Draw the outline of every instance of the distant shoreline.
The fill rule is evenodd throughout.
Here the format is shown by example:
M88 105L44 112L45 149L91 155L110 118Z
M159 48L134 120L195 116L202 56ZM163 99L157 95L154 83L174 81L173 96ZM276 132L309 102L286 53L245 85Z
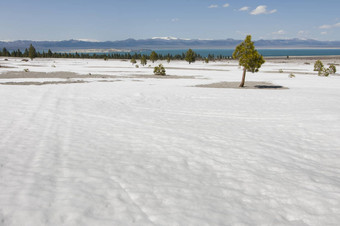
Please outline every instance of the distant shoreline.
M288 57L286 56L295 57L310 57L314 56L316 57L327 56L331 57L340 56L340 48L302 48L298 49L288 48L257 48L260 53L265 57ZM132 55L137 54L146 55L150 55L152 51L155 51L157 54L165 56L169 54L173 56L185 54L188 49L184 48L176 49L155 49L125 50L117 51L113 52L110 48L106 50L102 49L101 50L97 49L86 50L86 52L83 52L80 50L67 51L67 53L73 53L75 52L80 53L84 53L92 55L97 54L97 55L112 54L130 54ZM217 57L221 56L226 57L231 57L234 51L232 48L228 49L201 49L192 48L199 56L211 58L211 56Z
M145 51L177 51L189 49L190 48L146 48L142 49L79 49L65 50L57 51L55 52L61 53L65 52L72 53L77 53L75 52L82 53L118 53L116 52L131 53ZM323 47L299 47L295 48L291 47L287 48L283 47L265 47L261 48L256 48L261 51L262 50L340 50L340 47L331 47L327 48ZM236 49L231 47L223 48L194 48L194 47L190 49L197 50L210 50L214 51L233 50Z
M286 61L292 60L290 61L297 60L316 60L320 59L327 60L340 59L340 55L321 55L319 56L289 56L289 58L282 56L281 56L273 57L275 56L263 57L267 60L288 60Z

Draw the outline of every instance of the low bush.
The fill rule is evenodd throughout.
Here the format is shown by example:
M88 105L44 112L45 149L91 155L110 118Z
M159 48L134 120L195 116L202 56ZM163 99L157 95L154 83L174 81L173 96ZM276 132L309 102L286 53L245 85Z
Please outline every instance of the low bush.
M328 77L330 73L330 69L328 68L323 68L321 74L323 76Z
M135 58L133 58L129 61L133 64L136 64L137 62Z
M166 71L162 64L159 64L159 66L156 66L154 69L154 74L156 75L160 75L165 76L166 75Z
M334 64L332 64L329 66L330 74L335 74L336 72L336 68Z
M323 72L324 67L323 63L319 60L317 60L314 65L314 71L318 71L318 74L319 76L322 75L322 70Z
M331 74L335 74L336 72L336 68L334 64L330 64L329 68L325 68L323 64L320 60L317 60L314 65L314 71L318 71L318 75L321 76L326 76L326 77L330 75Z

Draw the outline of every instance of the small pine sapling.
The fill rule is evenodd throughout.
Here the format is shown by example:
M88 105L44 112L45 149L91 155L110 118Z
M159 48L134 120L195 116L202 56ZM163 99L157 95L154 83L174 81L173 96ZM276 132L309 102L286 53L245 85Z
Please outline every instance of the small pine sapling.
M319 60L317 60L314 65L314 71L318 71L318 74L319 76L322 75L323 70L324 72L324 67L323 63Z
M246 74L247 71L254 73L259 71L259 69L265 61L263 58L263 56L259 54L257 50L255 49L254 42L251 41L251 35L248 35L244 41L237 46L233 54L233 58L239 60L239 65L243 67L243 74L241 83L238 87L244 87Z
M159 66L156 66L154 69L154 74L156 75L160 75L165 76L166 75L166 71L162 64L159 64Z
M329 66L330 74L335 74L336 72L336 68L334 64L332 64Z

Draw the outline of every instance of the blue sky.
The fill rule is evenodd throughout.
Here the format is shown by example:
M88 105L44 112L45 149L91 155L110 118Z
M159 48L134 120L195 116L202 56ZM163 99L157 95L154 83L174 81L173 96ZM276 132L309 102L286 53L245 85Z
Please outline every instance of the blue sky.
M85 39L104 41L111 40L120 40L130 38L140 39L169 36L173 37L195 39L225 39L230 38L243 39L246 34L251 34L255 40L260 39L297 38L309 38L321 40L340 40L340 0L334 0L218 0L94 0L0 0L0 7L0 40L52 40Z

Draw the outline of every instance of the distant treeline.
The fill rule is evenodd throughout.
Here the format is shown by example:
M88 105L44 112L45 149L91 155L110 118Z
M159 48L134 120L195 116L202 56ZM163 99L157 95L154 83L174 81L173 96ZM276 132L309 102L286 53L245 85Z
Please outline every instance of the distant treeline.
M5 48L2 49L2 52L0 49L0 56L9 57L27 57L32 59L36 57L39 58L71 58L102 59L106 59L104 60L111 59L141 59L144 55L148 60L152 54L130 53L116 53L100 54L92 53L94 54L86 53L66 53L53 52L49 49L47 52L43 51L43 52L36 51L32 44L28 49L27 47L23 53L20 49L12 51L9 51ZM157 54L157 59L162 60L185 60L186 54L182 53L183 54L178 54L174 55L170 54L162 55L164 54ZM206 57L203 57L199 54L194 53L196 60L205 60L203 59L214 60L229 59L232 57L220 55L216 56L214 54L210 54Z

